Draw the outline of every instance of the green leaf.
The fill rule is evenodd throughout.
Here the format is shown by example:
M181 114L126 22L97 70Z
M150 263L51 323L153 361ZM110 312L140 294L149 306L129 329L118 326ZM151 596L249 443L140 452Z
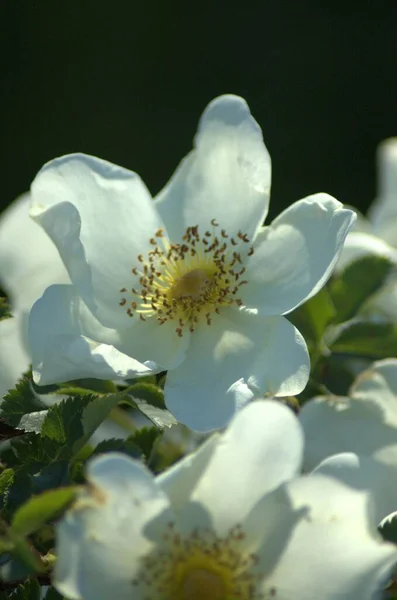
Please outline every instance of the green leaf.
M164 397L164 393L162 389L155 384L144 381L140 381L135 383L126 390L131 397L139 399L144 400L149 404L162 409L165 409Z
M141 452L139 446L134 441L134 436L124 439L116 439L114 438L101 441L95 448L91 455L92 456L109 452L121 452L126 454L134 458L141 458Z
M38 422L47 411L47 407L35 394L32 387L30 378L25 375L18 383L15 388L7 393L1 405L0 414L0 418L4 420L8 425L29 431L29 426L36 428ZM30 416L32 420L27 419L26 415Z
M10 468L6 468L0 475L0 498L3 499L8 489L12 484L14 480L15 474L14 469Z
M141 452L146 459L148 459L152 451L154 444L161 434L161 431L156 427L144 427L128 438L128 442L134 444Z
M23 577L31 573L45 573L46 568L38 553L31 546L26 539L18 535L12 535L13 547L12 551L11 551L14 562L13 560L4 574L1 568L0 576L8 580L13 580L16 576L15 569L21 569L25 571L25 575ZM22 578L20 574L17 578Z
M29 433L22 436L14 438L10 441L10 448L1 455L7 465L16 469L20 467L32 467L32 472L56 460L61 452L62 448L55 442L47 438L43 438L39 435L34 433Z
M64 444L71 448L78 439L83 438L84 432L82 421L82 417L84 409L92 400L94 396L87 396L83 397L70 397L54 405L50 408L42 426L41 435L55 441L59 444Z
M59 388L57 392L66 395L73 395L77 394L82 395L93 394L95 395L100 394L117 393L117 387L113 381L90 378L85 378L81 379L59 384Z
M89 404L84 409L82 415L82 423L83 435L75 441L73 448L73 452L78 452L87 442L98 427L108 416L110 412L118 403L122 401L125 396L122 392L115 394L110 394L93 398Z
M389 515L383 519L378 527L379 532L384 540L397 544L397 512L394 512Z
M332 300L335 306L337 322L342 322L355 317L360 309L368 299L372 295L378 291L384 284L394 268L393 264L385 257L371 255L362 257L347 266L345 270L338 276L334 277L329 287Z
M49 587L45 597L45 600L63 600L63 596L56 590L52 587Z
M25 536L29 535L40 528L44 524L60 515L75 497L76 491L76 487L70 487L66 488L60 488L42 493L30 499L17 510L11 524L11 530L12 534Z
M40 600L41 596L41 587L38 582L36 578L30 576L27 580L20 584L10 592L8 596L9 600Z
M322 337L327 326L335 318L335 310L329 294L325 286L312 298L296 309L287 318L297 327L304 337L312 351L317 347Z
M332 353L340 353L366 357L376 360L393 356L397 356L397 325L390 323L379 323L356 319L334 327L327 332L327 344Z
M178 423L173 416L168 410L159 408L150 404L144 400L136 397L132 397L135 407L151 421L154 425L160 429L164 429L166 427L170 427Z
M12 484L8 487L7 492L3 497L7 514L11 514L22 504L27 501L32 494L56 487L60 484L69 483L67 470L60 473L60 466L65 465L65 461L61 461L65 448L46 438L42 438L36 434L27 434L22 437L12 439L10 443L10 449L4 453L4 461L16 471ZM69 465L66 461L66 470Z

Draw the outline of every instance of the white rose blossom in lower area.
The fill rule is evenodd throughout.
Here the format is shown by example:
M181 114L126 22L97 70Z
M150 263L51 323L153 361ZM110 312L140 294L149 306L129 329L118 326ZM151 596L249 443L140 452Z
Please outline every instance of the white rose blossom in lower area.
M397 359L386 359L374 363L370 368L359 375L349 392L348 397L326 396L315 397L304 405L299 417L305 434L304 470L309 471L313 469L336 477L358 487L369 489L373 497L372 513L375 522L379 523L384 517L397 509Z
M186 157L164 189L153 200L140 178L134 173L94 157L82 155L64 156L45 165L32 184L32 215L56 243L73 285L50 287L31 310L30 337L35 382L42 384L88 376L100 378L130 378L168 370L164 396L168 407L177 419L194 429L203 431L224 426L238 409L261 392L276 396L295 395L303 390L309 377L309 360L306 345L300 333L283 316L315 294L330 276L356 215L327 194L317 194L296 202L266 227L261 226L268 211L271 170L270 159L259 127L242 98L224 95L210 103L200 121L193 151Z
M377 156L378 168L378 196L369 209L367 218L359 216L352 231L348 235L337 267L338 271L360 257L373 254L389 258L397 267L397 138L389 138L379 145ZM394 273L384 287L366 302L361 312L378 319L383 318L397 322L397 278Z
M372 600L378 597L397 560L397 547L381 541L376 530L368 521L368 494L323 475L299 476L303 447L303 437L299 423L290 410L275 401L262 401L252 403L238 414L223 435L215 434L195 453L186 457L165 473L155 477L140 463L120 454L108 454L89 462L86 487L81 490L76 501L57 526L56 563L52 581L60 593L73 600L145 600L262 600L266 599L295 600Z

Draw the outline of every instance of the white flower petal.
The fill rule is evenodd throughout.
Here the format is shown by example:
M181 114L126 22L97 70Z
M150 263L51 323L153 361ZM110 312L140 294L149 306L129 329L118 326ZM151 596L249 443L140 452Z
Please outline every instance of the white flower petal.
M397 279L394 275L388 279L387 283L383 285L379 291L373 295L369 297L360 311L361 315L376 321L380 321L397 322Z
M389 138L381 143L378 148L377 159L378 159L379 185L378 197L369 209L369 217L373 224L374 228L374 233L392 245L396 247L397 225L397 138Z
M106 328L97 321L77 295L73 286L56 285L47 289L43 296L34 305L30 314L29 329L29 339L32 356L34 380L41 385L85 377L104 379L131 378L152 373L154 364L144 365L118 351L113 345L118 336L116 331Z
M97 158L84 155L69 155L52 161L43 167L32 184L32 203L31 214L44 228L56 244L73 282L85 302L100 321L108 327L127 326L129 316L119 307L120 289L134 286L134 277L130 270L139 264L137 258L140 253L147 254L151 248L150 240L157 230L164 227L148 191L137 174Z
M0 320L0 403L6 393L14 387L24 372L26 372L30 363L30 359L24 347L21 337L21 322L22 316L18 314L11 318Z
M237 96L227 95L215 99L207 107L200 121L195 141L195 148L183 161L169 182L156 198L156 205L166 225L172 241L179 241L183 235L186 227L198 225L201 230L212 229L210 221L214 219L231 235L236 235L239 230L251 237L267 216L271 177L271 164L270 157L264 144L260 128L251 115L245 101Z
M217 534L223 536L238 523L242 523L255 504L266 494L296 475L300 468L303 451L303 435L298 422L292 411L279 403L269 400L255 401L239 413L231 423L214 450L213 455L204 473L200 478L192 495L192 500L206 506L212 518L212 524Z
M397 439L396 430L384 422L381 407L372 402L366 403L346 398L326 398L318 397L306 403L303 407L299 417L305 433L305 451L304 466L305 470L311 470L327 457L342 452L353 452L360 455L371 456L376 455L378 449L389 445L389 450L397 459Z
M373 234L353 231L347 235L341 256L340 257L337 266L337 270L340 271L344 269L348 264L364 256L375 255L387 258L397 264L397 250Z
M0 284L9 295L14 310L27 310L42 293L47 286L53 283L66 283L70 280L56 248L46 233L29 216L30 194L24 194L12 203L0 216Z
M333 477L343 482L347 485L355 488L369 491L371 495L371 500L369 508L370 515L374 526L378 526L382 519L397 509L397 465L393 467L381 463L370 457L362 456L358 456L352 453L344 453L335 455L326 459L316 467L314 472Z
M393 426L397 429L397 359L391 358L374 362L370 368L360 374L356 379L351 388L350 393L351 398L365 403L378 408L377 415L381 414L385 422Z
M190 499L193 491L212 458L215 450L221 438L217 433L214 433L195 451L186 456L171 467L156 477L158 483L170 499L172 507L175 513L179 513L184 506Z
M274 562L274 550L283 544L282 553L273 570L263 581L263 594L289 600L306 600L310 598L329 600L372 600L386 583L397 560L397 551L392 544L382 543L367 518L368 494L349 488L339 481L316 474L306 478L296 479L286 485L291 500L292 508L296 513L302 512L306 517L297 520L287 539L285 525L281 520L279 529L271 527L273 535L265 536L264 545L257 551L262 565ZM264 512L263 521L267 520Z
M88 478L90 483L89 491L84 491L58 527L57 532L58 557L53 576L53 582L58 591L73 599L82 598L86 600L131 600L140 597L132 582L139 566L139 559L157 543L171 517L168 499L149 472L141 464L122 455L109 454L96 459L89 464ZM154 519L155 526L151 526Z
M263 228L255 241L255 252L247 264L247 270L245 277L249 283L244 287L242 299L247 307L263 315L274 315L289 312L318 292L330 276L342 249L345 237L356 217L352 211L342 208L342 204L327 194L316 194L295 203L279 215L269 227Z
M137 315L132 318L133 324L129 329L119 331L119 341L115 342L115 345L119 351L143 363L150 361L155 363L159 366L159 370L163 370L174 369L180 365L184 359L188 347L190 342L190 331L185 331L183 336L179 337L176 332L177 324L173 321L169 321L160 325L156 317L148 318L143 323Z
M236 411L255 396L262 392L275 396L295 395L303 390L307 382L309 374L309 359L305 343L299 332L283 317L262 318L255 315L232 310L227 310L214 317L211 326L198 327L191 337L191 343L182 366L168 373L165 389L166 402L169 409L179 421L198 431L205 431L225 426Z
M386 359L375 363L357 378L350 391L350 398L329 397L317 397L304 405L299 417L305 432L306 441L304 465L308 471L329 456L343 452L351 452L364 456L371 456L386 464L397 466L397 359Z

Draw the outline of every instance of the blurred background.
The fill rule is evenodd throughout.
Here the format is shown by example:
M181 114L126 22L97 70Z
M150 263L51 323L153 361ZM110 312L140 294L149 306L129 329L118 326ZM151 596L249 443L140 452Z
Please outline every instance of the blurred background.
M382 139L397 134L397 1L321 2L314 0L271 0L182 2L178 0L131 0L95 1L3 0L0 10L1 75L0 80L2 171L1 209L27 188L44 161L75 150L93 154L139 172L154 195L163 186L182 157L189 151L199 116L210 99L228 91L244 96L261 127L273 161L272 216L295 200L313 192L327 191L342 201L366 209L376 193L375 149Z

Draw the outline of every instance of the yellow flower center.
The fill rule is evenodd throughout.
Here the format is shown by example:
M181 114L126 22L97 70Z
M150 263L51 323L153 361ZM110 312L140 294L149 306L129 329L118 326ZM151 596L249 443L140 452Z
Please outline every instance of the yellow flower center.
M201 319L210 326L213 313L219 314L221 308L235 304L241 307L240 287L248 282L242 278L246 270L244 264L247 256L253 255L253 248L249 246L249 237L239 231L235 240L223 230L217 235L218 224L212 219L212 231L207 231L201 236L197 226L187 228L180 244L170 244L164 237L162 230L158 230L150 242L153 248L145 258L141 253L137 258L137 264L132 269L132 273L139 278L139 288L135 287L129 290L125 287L120 290L122 297L119 303L131 318L137 314L142 321L154 316L160 325L172 320L176 323L175 330L181 337L186 326L192 333ZM247 250L243 253L236 250L241 241L247 244Z
M183 538L175 531L172 523L164 534L164 544L142 560L141 568L132 584L138 587L140 594L148 600L262 600L264 596L258 592L258 583L262 578L257 569L257 557L244 549L245 536L239 525L232 529L226 537L220 539L212 530L195 530L189 537Z
M181 590L181 598L184 600L201 600L205 598L209 600L223 600L226 596L226 591L225 584L222 577L217 574L212 572L207 569L193 569L186 574Z

